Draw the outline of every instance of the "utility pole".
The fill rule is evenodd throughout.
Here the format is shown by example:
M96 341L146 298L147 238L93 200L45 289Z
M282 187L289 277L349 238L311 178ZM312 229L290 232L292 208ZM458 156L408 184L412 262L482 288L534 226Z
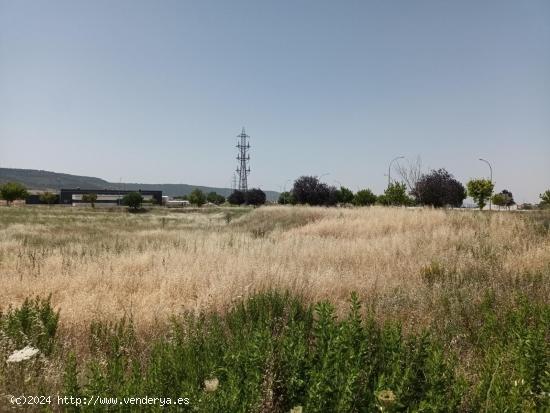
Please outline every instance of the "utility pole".
M250 147L249 140L250 136L245 133L245 129L243 126L241 134L237 135L239 139L236 146L238 149L238 154L236 159L240 162L236 170L239 177L238 189L243 192L247 192L248 188L247 178L250 171L249 163L250 159L249 151Z
M396 157L390 161L388 169L388 187L390 186L391 182L391 166L394 161L405 158L404 156L399 156L397 157Z
M493 178L492 177L492 167L489 161L486 160L482 158L479 158L480 161L484 162L489 166L490 172L490 182L492 183ZM492 209L492 195L491 197L490 195L489 200L490 212Z

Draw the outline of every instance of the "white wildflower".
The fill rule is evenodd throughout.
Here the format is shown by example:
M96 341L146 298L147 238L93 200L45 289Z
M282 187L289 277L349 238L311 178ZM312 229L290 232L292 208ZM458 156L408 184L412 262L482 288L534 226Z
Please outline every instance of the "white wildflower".
M26 346L26 347L20 350L19 350L14 351L9 357L8 356L7 363L16 363L27 360L36 355L39 351L39 350L30 346Z
M204 381L205 391L208 392L213 392L218 388L219 382L218 378L214 378L212 379L206 380Z

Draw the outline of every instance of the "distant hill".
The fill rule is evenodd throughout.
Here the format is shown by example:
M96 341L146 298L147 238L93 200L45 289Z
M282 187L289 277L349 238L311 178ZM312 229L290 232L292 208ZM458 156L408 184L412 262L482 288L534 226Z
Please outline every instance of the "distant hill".
M40 190L58 190L64 188L98 189L153 190L162 190L164 195L172 196L185 195L190 193L193 189L197 188L207 193L208 192L214 191L222 195L227 196L233 191L229 188L219 188L196 185L180 184L153 184L131 183L113 183L99 178L59 173L41 170L5 168L0 168L0 183L11 182L18 182L24 185L29 189ZM268 200L273 201L277 200L279 193L274 191L265 191Z

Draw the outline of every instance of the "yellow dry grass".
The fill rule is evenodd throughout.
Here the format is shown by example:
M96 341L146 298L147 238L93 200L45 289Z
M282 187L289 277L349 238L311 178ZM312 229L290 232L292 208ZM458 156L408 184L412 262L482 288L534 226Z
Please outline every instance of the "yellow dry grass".
M489 214L476 212L372 207L352 209L293 207L265 207L246 213L240 209L221 208L204 212L182 213L160 209L148 214L140 214L56 207L0 208L0 302L2 306L21 304L25 297L51 294L53 305L62 310L61 324L67 328L87 325L94 319L116 319L131 314L137 327L146 328L184 310L223 310L233 302L253 292L274 288L288 290L301 295L307 300L330 299L340 309L345 308L351 290L368 299L388 317L397 318L411 325L427 325L437 314L434 298L452 289L465 291L468 299L476 300L487 287L496 287L504 296L509 289L525 289L530 295L548 297L548 282L539 283L536 291L528 291L532 277L548 277L550 265L550 238L547 230L541 229L529 217L507 212Z

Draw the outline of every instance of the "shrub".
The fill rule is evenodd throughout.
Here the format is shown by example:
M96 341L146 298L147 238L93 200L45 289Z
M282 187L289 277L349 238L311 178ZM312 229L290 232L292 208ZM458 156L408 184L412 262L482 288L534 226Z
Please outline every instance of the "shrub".
M392 206L409 206L414 204L414 200L407 195L406 190L406 186L404 183L394 182L389 185L386 189L383 195L378 197L378 202L383 205Z
M0 187L0 197L5 200L8 206L14 201L18 199L25 199L28 197L28 193L24 185L16 182L8 182L1 186Z
M278 203L284 205L294 205L297 203L296 202L292 193L292 192L287 191L280 193L278 200Z
M209 193L206 198L207 201L214 204L219 205L223 204L225 201L225 197L213 191Z
M266 200L266 195L262 190L257 188L255 188L248 190L245 194L245 202L250 205L254 205L256 206L265 204Z
M201 207L206 201L206 197L202 191L200 189L196 188L189 194L188 199L190 203L197 206L197 207Z
M54 204L58 202L58 195L50 192L45 192L41 194L39 198L41 202L50 205Z
M448 172L443 168L438 170L433 170L428 174L423 175L416 184L414 192L419 203L425 205L431 205L435 207L451 206L456 207L460 207L463 201L466 197L466 191L463 185L458 181Z
M124 206L125 205L127 206L134 211L136 211L140 209L143 202L143 198L140 192L130 192L124 196L122 201Z
M245 203L245 196L243 192L238 190L234 190L233 193L228 196L227 201L232 205L241 205Z
M490 180L484 179L471 179L467 184L467 188L468 194L476 203L480 209L480 210L484 208L488 200L491 196L493 191L494 185Z
M540 206L543 208L550 208L550 189L548 190L547 190L543 193L539 195L540 200L541 198Z
M296 203L312 205L323 205L328 206L335 205L338 201L338 196L336 188L330 187L326 184L321 182L316 176L302 176L295 181L293 186L292 193Z
M85 194L82 196L82 200L83 202L90 203L92 208L95 208L95 203L97 200L97 194L93 193L89 193L91 194Z
M361 206L369 206L375 204L377 199L376 195L369 189L365 189L358 191L355 195L353 201L354 205Z
M337 191L337 199L338 203L348 204L353 202L354 198L354 196L353 192L349 189L345 187L341 186Z

